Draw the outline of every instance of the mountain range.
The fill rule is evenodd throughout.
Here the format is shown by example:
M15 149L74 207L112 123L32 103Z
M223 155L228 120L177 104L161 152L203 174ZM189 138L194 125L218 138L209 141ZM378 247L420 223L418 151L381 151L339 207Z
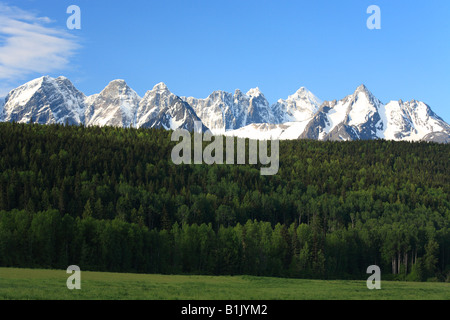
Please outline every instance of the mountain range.
M159 83L142 98L122 80L115 80L108 84L100 93L88 96L81 92L65 77L52 78L47 75L29 82L11 91L4 100L0 99L0 121L7 122L50 124L59 123L74 125L146 128L163 128L169 130L181 128L193 131L195 121L202 121L204 130L209 129L214 133L256 139L307 139L344 141L382 139L400 141L426 141L444 143L450 143L450 126L444 120L434 113L426 103L419 101L392 101L385 104L378 99L363 85L359 86L354 93L340 100L323 101L303 87L285 100L281 99L271 105L258 88L252 89L246 93L237 90L233 93L222 91L216 91L204 99L178 96L172 93L164 83Z

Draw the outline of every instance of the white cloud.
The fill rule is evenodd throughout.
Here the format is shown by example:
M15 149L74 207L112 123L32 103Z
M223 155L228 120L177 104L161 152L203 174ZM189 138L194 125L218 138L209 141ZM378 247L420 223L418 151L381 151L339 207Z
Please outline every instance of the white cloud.
M77 39L68 31L55 28L49 25L53 22L47 17L40 17L33 13L25 11L19 8L0 4L0 97L13 86L15 86L22 81L28 76L36 73L42 75L64 69L68 66L71 58L79 46Z

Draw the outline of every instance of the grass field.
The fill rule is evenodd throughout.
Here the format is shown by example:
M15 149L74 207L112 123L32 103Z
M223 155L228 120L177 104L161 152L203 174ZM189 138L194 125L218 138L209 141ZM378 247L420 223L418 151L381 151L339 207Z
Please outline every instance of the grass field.
M368 290L365 281L332 281L264 278L249 276L220 277L208 276L149 275L81 272L81 290L67 290L66 281L69 276L64 270L46 270L24 269L0 268L0 299L26 300L81 300L138 300L142 299L151 300L342 300L368 299L373 300L430 300L450 300L450 283L432 283L382 282L382 290Z

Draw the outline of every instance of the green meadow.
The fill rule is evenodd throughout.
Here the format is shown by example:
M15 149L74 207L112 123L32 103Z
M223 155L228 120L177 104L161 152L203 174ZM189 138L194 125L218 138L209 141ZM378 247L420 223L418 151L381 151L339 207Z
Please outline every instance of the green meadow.
M365 281L332 281L271 278L248 276L202 276L125 274L93 272L81 272L81 290L68 290L66 284L67 279L70 275L66 274L65 270L49 270L0 268L0 299L5 300L152 300L450 300L450 283L430 283L396 282L382 281L382 290L368 290Z

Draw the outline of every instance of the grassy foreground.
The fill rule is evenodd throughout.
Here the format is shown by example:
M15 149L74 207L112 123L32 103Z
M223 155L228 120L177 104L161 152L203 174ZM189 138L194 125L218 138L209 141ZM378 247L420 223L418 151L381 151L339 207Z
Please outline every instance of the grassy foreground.
M42 299L47 300L99 300L127 300L131 299L162 300L310 300L372 299L387 300L391 299L400 300L411 300L415 299L426 300L450 300L450 284L444 283L428 283L382 282L382 290L368 290L365 281L332 281L266 278L247 276L221 277L209 276L148 275L87 272L81 272L81 290L67 290L66 281L69 275L65 271L51 270L0 268L0 300L6 299L21 300L25 299L38 300Z

